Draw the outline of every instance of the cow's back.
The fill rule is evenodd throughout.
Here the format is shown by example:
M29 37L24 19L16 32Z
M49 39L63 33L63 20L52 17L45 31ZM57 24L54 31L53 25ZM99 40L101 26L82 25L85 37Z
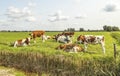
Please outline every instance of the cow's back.
M40 36L45 34L45 31L39 30L35 30L37 31L33 31L32 34L37 36L40 37Z

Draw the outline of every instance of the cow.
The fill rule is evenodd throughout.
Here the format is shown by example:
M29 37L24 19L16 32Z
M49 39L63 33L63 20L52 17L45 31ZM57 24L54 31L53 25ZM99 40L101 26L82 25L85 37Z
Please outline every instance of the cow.
M58 35L53 35L52 39L56 39L54 40L57 41L58 37L63 35L61 34L56 34Z
M71 37L74 35L74 32L62 32L62 35L68 36L72 36Z
M33 32L29 34L34 41L35 44L37 42L35 41L36 37L40 37L44 35L45 33L45 31L41 30L34 30L36 31L31 31Z
M61 35L61 37L60 35L57 39L57 42L66 43L72 43L72 41L70 37L70 36Z
M100 36L88 35L81 35L77 37L77 42L85 44L84 45L85 51L87 51L87 45L90 44L101 44L102 50L105 55L105 41L104 36L98 35Z
M52 38L56 40L57 42L58 37L63 35L66 36L72 37L74 34L74 32L63 32L61 33L60 33L56 35L55 34Z
M29 37L25 39L23 39L17 40L13 43L14 47L25 46L30 45L30 41L32 39Z
M54 49L59 50L61 50L72 53L74 52L75 53L80 52L84 52L84 49L80 46L77 44L73 44L69 43L71 44L61 44L57 47Z

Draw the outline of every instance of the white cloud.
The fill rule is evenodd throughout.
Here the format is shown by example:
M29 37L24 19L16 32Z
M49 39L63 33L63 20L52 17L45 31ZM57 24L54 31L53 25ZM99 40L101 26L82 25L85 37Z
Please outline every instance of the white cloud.
M31 6L35 5L32 3L28 3L28 6L24 7L21 9L22 8L18 8L14 6L12 6L8 7L6 14L6 16L7 16L9 21L16 21L20 20L27 21L35 21L36 20L32 10L31 7Z
M72 0L76 2L76 3L80 3L82 1L80 0Z
M29 2L28 5L28 7L35 7L37 5L35 3Z
M83 15L79 15L75 16L75 19L83 19L87 17L85 14Z
M7 21L3 20L0 20L0 23L5 23Z
M107 4L104 8L103 10L107 12L114 12L119 10L120 8L118 7L120 6L114 3L110 3L112 4Z
M26 18L26 21L31 22L35 22L36 20L37 19L33 16L30 16Z
M70 19L68 18L70 17L63 15L61 10L58 11L54 14L53 15L49 15L50 17L48 20L52 22L57 21L66 20Z

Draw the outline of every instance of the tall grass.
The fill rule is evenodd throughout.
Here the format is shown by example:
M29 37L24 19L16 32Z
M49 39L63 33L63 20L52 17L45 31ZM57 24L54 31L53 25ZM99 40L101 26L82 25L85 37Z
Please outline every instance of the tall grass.
M44 73L50 76L119 76L120 74L119 72L120 68L120 61L116 64L113 57L106 57L106 56L98 58L76 58L73 56L67 57L69 56L61 55L55 55L51 56L42 54L26 52L26 53L21 52L19 53L5 52L1 52L0 55L0 65L6 66L13 67L20 69L26 72L29 72L38 74L38 76L42 75L42 73Z
M120 33L111 33L111 36L116 39L117 42L120 46Z

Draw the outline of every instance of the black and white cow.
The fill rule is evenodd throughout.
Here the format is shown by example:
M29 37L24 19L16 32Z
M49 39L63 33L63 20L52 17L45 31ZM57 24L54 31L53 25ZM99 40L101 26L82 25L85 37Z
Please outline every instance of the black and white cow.
M58 41L56 42L67 43L72 43L71 37L69 36L62 35L60 36L56 39Z

